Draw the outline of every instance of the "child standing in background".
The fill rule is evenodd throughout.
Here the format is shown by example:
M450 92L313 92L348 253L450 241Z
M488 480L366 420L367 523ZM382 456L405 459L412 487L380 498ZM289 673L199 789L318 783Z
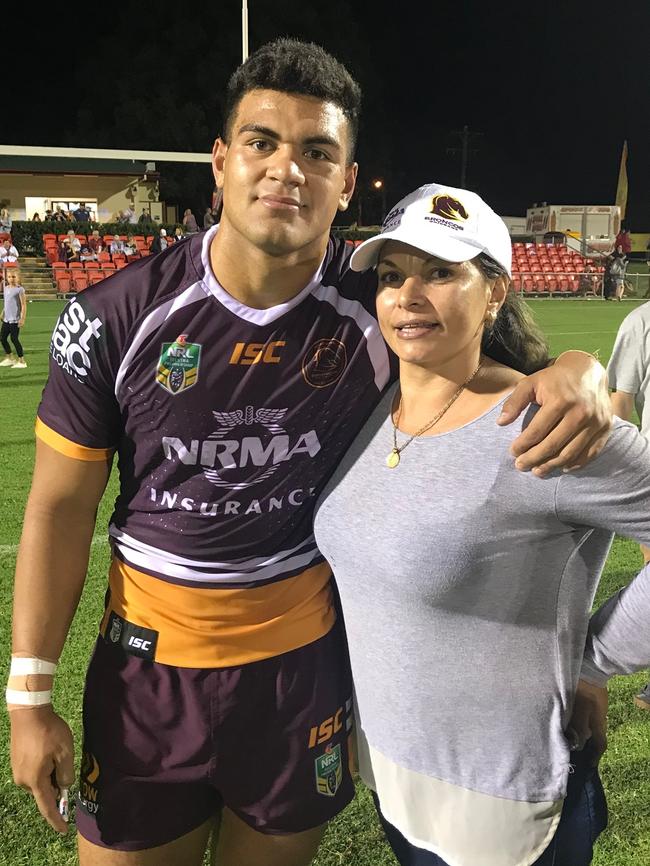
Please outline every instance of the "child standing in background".
M3 308L1 318L2 322L0 334L0 341L5 353L5 358L0 362L0 366L10 366L16 368L26 368L23 349L19 339L19 329L25 325L26 309L26 300L25 289L20 283L20 274L18 269L8 269L4 271L3 286ZM11 353L8 337L10 337L15 350L15 355Z

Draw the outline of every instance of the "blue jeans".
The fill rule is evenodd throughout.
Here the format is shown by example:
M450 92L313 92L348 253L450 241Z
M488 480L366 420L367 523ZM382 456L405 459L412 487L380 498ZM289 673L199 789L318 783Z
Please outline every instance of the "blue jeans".
M599 835L607 827L607 803L597 768L589 767L591 751L589 742L581 752L571 752L574 771L569 777L567 793L557 831L550 844L532 866L590 866L593 854L593 844ZM373 791L373 796L386 837L398 861L401 866L448 866L441 858L408 842L394 826L388 823L381 813L377 798Z

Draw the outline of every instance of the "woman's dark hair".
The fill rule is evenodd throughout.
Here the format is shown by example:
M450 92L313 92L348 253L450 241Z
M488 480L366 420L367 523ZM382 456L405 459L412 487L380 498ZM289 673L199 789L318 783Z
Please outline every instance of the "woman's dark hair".
M229 143L232 133L232 125L238 105L245 94L256 89L268 89L291 94L309 96L333 103L341 109L348 121L350 135L348 156L349 162L353 161L358 130L361 102L361 88L342 64L318 45L287 38L282 38L266 44L252 54L246 62L237 68L231 77L227 86L225 109L225 140Z
M548 365L548 345L544 336L526 305L509 287L504 304L500 309L493 325L485 328L482 340L481 350L487 357L523 373L529 374L544 368ZM502 276L509 280L506 270L486 254L482 253L473 260L487 279L495 279Z

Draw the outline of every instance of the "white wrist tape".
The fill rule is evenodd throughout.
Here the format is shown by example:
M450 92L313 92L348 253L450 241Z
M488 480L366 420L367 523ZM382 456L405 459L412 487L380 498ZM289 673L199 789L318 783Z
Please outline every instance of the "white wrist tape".
M6 700L7 704L23 706L37 706L51 704L52 690L31 692L27 691L11 689L7 688L5 692Z
M54 675L58 664L34 657L12 657L9 676L34 675Z

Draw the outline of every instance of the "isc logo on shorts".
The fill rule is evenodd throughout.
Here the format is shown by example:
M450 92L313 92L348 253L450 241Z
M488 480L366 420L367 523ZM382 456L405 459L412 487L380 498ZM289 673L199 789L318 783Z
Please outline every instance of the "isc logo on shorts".
M343 727L343 715L344 709L341 705L333 716L326 719L319 725L311 728L309 738L309 749L324 743L331 739L334 734L339 732Z

